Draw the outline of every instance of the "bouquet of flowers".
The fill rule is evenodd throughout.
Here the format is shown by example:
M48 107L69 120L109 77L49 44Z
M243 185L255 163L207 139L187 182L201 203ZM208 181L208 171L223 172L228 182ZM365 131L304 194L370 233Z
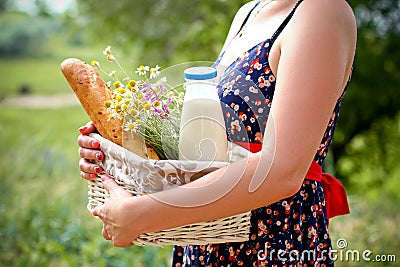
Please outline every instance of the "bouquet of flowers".
M178 147L180 122L184 93L175 88L168 88L167 77L161 77L160 66L151 67L143 65L137 67L135 72L138 79L133 79L124 69L119 62L117 58L111 51L111 47L107 46L103 52L107 62L117 65L117 69L107 73L100 65L99 61L92 61L91 65L102 72L102 74L110 79L107 83L112 95L111 99L104 102L105 107L107 108L109 120L113 120L120 121L123 129L123 134L129 139L129 135L136 135L143 139L145 143L153 148L160 159L178 159Z

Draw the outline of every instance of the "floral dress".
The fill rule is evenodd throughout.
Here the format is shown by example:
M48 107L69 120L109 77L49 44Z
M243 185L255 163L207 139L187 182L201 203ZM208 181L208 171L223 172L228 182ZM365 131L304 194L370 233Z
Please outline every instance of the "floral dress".
M281 200L268 206L256 209L252 211L249 240L242 243L229 243L202 245L174 246L173 266L318 266L334 266L330 256L331 242L328 230L328 221L325 205L324 193L320 182L305 179L299 191L291 197ZM268 55L273 43L289 21L302 1L300 0L272 37L258 44L247 51L227 68L218 85L219 96L222 102L228 136L231 141L240 143L245 142L261 144L270 106L271 106L275 89L276 79L269 66ZM322 166L331 142L338 115L342 96L337 102L314 160ZM221 55L215 64L220 62Z

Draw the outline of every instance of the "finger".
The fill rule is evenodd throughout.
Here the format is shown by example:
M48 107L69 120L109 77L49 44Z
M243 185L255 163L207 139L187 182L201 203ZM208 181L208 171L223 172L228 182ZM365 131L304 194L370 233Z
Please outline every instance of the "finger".
M86 135L82 135L82 134L78 136L78 140L77 141L79 146L85 148L93 149L97 149L100 148L100 144L98 140L92 137Z
M97 177L97 175L93 173L88 173L81 171L81 173L80 174L83 179L90 181L95 180Z
M103 161L104 159L104 154L102 151L93 149L90 149L79 147L78 152L80 157L85 159L92 160L96 160Z
M78 130L81 134L86 135L88 135L89 134L97 131L92 121L89 122L85 125L79 128Z
M93 216L99 217L101 219L104 217L103 214L102 210L103 206L103 205L99 206L98 206L92 209L92 211L91 211Z
M86 159L80 159L78 165L80 170L84 172L89 173L99 174L103 172L103 168L99 165L94 163L92 163Z
M101 175L102 183L105 189L110 193L115 192L117 190L122 189L109 175L105 174Z
M132 242L128 242L116 239L111 238L114 246L116 247L123 248L127 248L132 246L133 244Z
M103 225L102 232L103 237L107 240L111 240L111 236L109 235L105 229L105 228Z

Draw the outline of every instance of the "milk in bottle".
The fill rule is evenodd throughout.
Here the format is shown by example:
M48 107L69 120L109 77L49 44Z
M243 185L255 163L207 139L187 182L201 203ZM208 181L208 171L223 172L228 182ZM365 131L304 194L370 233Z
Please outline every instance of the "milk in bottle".
M194 67L184 70L184 76L186 81L185 86L185 95L182 112L180 128L179 151L179 160L210 161L229 161L227 136L226 132L224 119L220 102L218 96L215 82L214 80L217 75L217 69L209 67Z

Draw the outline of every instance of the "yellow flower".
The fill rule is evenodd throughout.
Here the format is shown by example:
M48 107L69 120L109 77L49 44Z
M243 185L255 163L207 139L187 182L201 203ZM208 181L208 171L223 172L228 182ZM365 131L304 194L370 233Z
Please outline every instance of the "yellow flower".
M94 67L99 68L100 67L100 63L97 61L93 60L92 62L91 60L91 65Z
M120 87L119 86L118 91L120 94L124 94L126 92L124 88L122 87Z
M125 131L134 131L136 130L138 126L136 122L134 122L131 120L129 120L125 125Z
M146 105L145 103L143 107L144 109L145 110L150 110L151 106L151 104L150 103L146 103Z
M122 110L125 111L127 111L129 107L128 105L124 104L122 106Z
M119 82L121 81L115 81L113 85L114 85L115 88L119 88L121 83Z
M128 88L134 93L136 93L137 92L136 87L133 87L129 86Z
M142 99L143 99L144 95L141 93L137 95L137 96L139 100Z
M159 107L161 104L162 103L158 100L156 100L153 102L153 106L155 107Z
M150 79L155 78L160 74L159 68L160 69L159 65L154 66L156 67L150 69Z
M135 87L136 85L136 81L135 80L131 80L130 79L129 84L131 87Z
M132 116L136 116L138 114L137 110L136 110L132 108L130 111L130 115Z
M115 98L119 103L122 99L122 96L118 95L116 95Z
M138 125L139 124L141 123L140 119L136 119L135 121Z
M149 67L147 66L142 65L138 67L135 73L139 74L140 75L144 75L149 71Z
M107 46L103 51L103 55L110 55L111 53L111 46Z
M112 103L110 102L112 101L104 101L104 105L106 108L110 108Z
M109 75L111 77L115 77L116 75L116 71L114 70L110 72Z
M114 62L116 60L114 56L110 54L106 56L107 61L112 62Z

